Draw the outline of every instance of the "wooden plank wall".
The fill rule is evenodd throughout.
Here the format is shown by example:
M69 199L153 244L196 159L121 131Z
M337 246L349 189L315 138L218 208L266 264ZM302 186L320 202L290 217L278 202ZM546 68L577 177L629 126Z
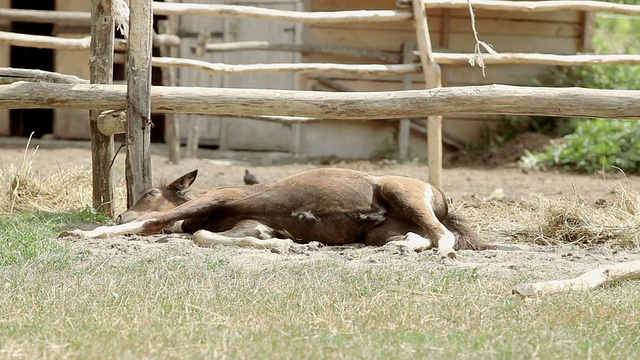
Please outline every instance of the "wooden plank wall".
M53 129L54 137L62 139L90 139L89 118L89 112L85 110L71 109L54 109ZM88 80L90 76L89 65L89 50L54 50L54 71L66 74L75 75ZM70 27L57 25L54 29L53 36L73 38L82 38L90 34L90 26L78 26ZM91 1L81 0L56 0L56 10L69 11L91 11Z
M287 151L295 148L297 143L295 137L294 126L247 119L180 114L181 137L186 140L189 121L199 121L198 133L201 145L218 145L224 149ZM212 35L208 43L254 40L270 40L277 43L294 43L296 25L292 23L245 18L234 18L191 16L181 16L179 34L183 40L179 56L186 58L196 58L190 47L196 44L196 38L201 31L209 31ZM273 89L296 89L297 76L291 73L271 74L211 76L201 71L190 69L179 69L180 86L194 86ZM234 52L205 53L201 59L214 63L245 64L263 63L294 62L300 57L297 53L266 51L242 51ZM297 10L297 0L183 0L183 2L218 3L255 6L288 10Z
M583 18L581 13L567 11L529 14L492 11L476 11L476 26L481 40L493 45L497 52L534 52L564 54L574 54L579 51L582 44ZM413 40L416 34L411 20L400 23L355 25L325 24L311 24L306 27L305 40L308 44L343 46L400 53L403 42ZM465 10L434 9L428 11L431 37L435 52L473 53L475 41L472 33L469 12ZM543 66L493 66L486 69L486 78L482 77L481 69L466 66L443 66L443 86L460 86L498 83L502 84L529 85L534 77L547 68ZM496 120L496 116L446 116L444 131L451 137L465 142L479 139L487 120ZM306 0L307 11L323 11L377 9L396 9L395 0ZM331 78L358 91L385 91L402 89L402 77L381 77L367 76L364 80L346 76L336 76ZM302 59L307 62L376 63L362 59L314 54L308 54ZM423 82L421 76L414 76L413 89L423 89ZM315 76L307 76L308 89L313 86Z
M295 151L297 147L296 125L273 123L249 119L231 118L223 118L221 126L221 140L220 147L224 149L281 151ZM296 44L297 28L296 24L292 22L273 21L245 18L226 18L225 37L226 42L245 41L271 41L275 43ZM292 73L276 73L272 74L238 75L228 74L224 75L224 86L230 88L289 89L295 89L297 85L297 75ZM257 50L253 51L229 52L224 54L224 62L231 64L279 63L292 63L299 62L300 54L293 52ZM297 0L227 0L228 4L256 6L274 9L296 11L299 5Z
M183 58L195 58L214 63L220 63L223 59L223 53L205 53L202 57L198 57L192 52L191 47L196 45L198 34L203 31L210 32L212 37L207 42L216 43L224 41L224 18L220 17L192 16L179 16L178 34L182 40L179 52L179 56ZM220 138L220 119L211 116L192 114L175 114L179 121L180 133L182 142L186 142L190 125L194 122L198 122L198 129L200 136L200 143L204 145L218 145ZM201 71L191 69L182 68L178 69L179 86L223 87L223 76L212 76ZM182 0L179 2L190 3L224 3L224 0Z
M9 109L0 109L0 135L10 135L10 126ZM10 46L6 44L0 44L0 67L6 67L10 66ZM0 31L11 31L11 23L0 19ZM11 0L0 0L0 8L11 8Z

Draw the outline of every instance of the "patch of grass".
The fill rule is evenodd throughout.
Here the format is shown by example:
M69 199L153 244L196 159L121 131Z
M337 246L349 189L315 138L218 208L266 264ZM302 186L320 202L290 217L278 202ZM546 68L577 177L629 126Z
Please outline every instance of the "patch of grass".
M443 266L429 254L420 255L416 261L395 261L355 266L348 261L322 261L299 265L275 262L273 266L259 270L249 270L232 265L215 248L205 257L176 257L166 252L123 264L104 258L86 258L53 270L41 262L2 268L0 329L3 339L0 356L5 357L16 351L27 358L202 358L217 357L240 358L365 358L370 359L423 357L462 358L585 358L589 356L613 358L635 358L638 354L637 340L640 336L640 301L635 295L640 288L636 283L600 289L590 293L560 295L526 301L509 295L514 279Z
M97 214L94 210L88 208L83 211L74 213L32 213L0 214L0 266L12 265L49 257L56 258L63 249L56 241L47 240L57 236L64 228L68 228L74 224L105 221L104 217Z

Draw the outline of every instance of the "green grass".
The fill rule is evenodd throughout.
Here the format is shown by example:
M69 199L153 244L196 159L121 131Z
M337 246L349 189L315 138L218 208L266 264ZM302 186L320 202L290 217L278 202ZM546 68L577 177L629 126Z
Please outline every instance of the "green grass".
M356 262L337 255L330 260L301 263L276 261L258 269L240 267L228 258L230 251L219 248L194 250L190 244L167 245L161 251L124 259L72 250L70 242L45 239L54 237L60 229L84 219L86 215L36 215L2 215L0 229L3 262L0 273L0 358L81 358L104 359L174 358L329 359L441 358L462 359L531 359L637 358L640 352L640 285L634 281L585 293L574 293L526 300L510 295L512 286L525 280L519 275L483 275L475 270L447 267L431 254L426 253L400 261Z

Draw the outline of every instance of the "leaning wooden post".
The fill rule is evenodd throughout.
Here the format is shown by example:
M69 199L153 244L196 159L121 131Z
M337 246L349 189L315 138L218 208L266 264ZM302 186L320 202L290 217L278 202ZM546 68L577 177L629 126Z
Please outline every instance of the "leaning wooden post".
M125 171L127 186L127 197L128 207L132 206L151 185L152 175L151 171L150 140L151 121L150 116L151 99L150 95L151 79L152 37L152 26L153 22L151 0L130 0L130 6L129 29L127 57L127 77L128 81L126 110L128 119L127 124L126 162Z
M425 87L428 89L442 86L440 66L434 60L427 19L426 9L424 0L412 0L413 9L419 53L425 81ZM442 188L442 116L428 116L428 154L429 176L429 182L438 188Z
M93 0L92 5L90 58L89 66L90 70L90 83L95 84L111 84L113 68L114 21L112 5L112 0ZM115 213L114 192L114 177L110 164L114 154L113 135L104 135L98 130L97 119L102 109L90 110L90 127L92 150L93 207L108 216L113 217Z
M403 119L399 121L398 142L398 157L402 162L408 158L410 137L411 119ZM404 42L402 47L403 59L402 58L404 64L412 64L414 59L414 53L415 43L412 41ZM407 74L403 76L403 90L412 90L413 86L412 87L413 74Z
M165 114L165 140L168 150L168 159L174 164L179 164L180 160L180 136L178 120L175 114ZM161 69L162 73L162 84L165 86L177 86L177 69L174 67L166 67ZM175 34L177 26L174 25L176 21L175 16L169 16L169 20L162 20L158 21L158 27L159 33L171 34ZM174 58L178 56L178 48L167 44L160 44L160 55L164 57L168 56Z
M189 126L186 144L186 152L185 156L190 158L198 156L199 141L200 129L199 131L200 123L200 118L197 116L191 116L189 120ZM204 60L204 56L206 55L206 44L211 36L211 33L204 31L199 33L197 38L195 52L196 57L200 60ZM200 88L202 81L202 76L209 76L198 72L196 75L196 86Z

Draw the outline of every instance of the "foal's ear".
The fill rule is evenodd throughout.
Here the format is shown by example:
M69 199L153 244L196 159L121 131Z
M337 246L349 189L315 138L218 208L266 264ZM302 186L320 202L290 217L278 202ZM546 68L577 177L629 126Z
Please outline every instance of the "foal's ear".
M198 170L193 171L188 173L175 180L166 187L173 190L178 192L182 192L191 186L195 180L197 176Z

